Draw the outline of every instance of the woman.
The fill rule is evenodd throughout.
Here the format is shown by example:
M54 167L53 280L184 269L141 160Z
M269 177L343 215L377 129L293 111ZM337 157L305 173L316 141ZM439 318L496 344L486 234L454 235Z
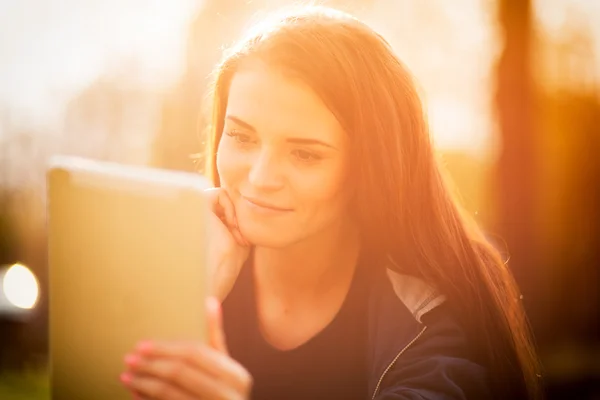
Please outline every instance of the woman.
M213 121L207 166L216 188L206 193L214 209L212 256L215 298L208 299L210 343L142 342L126 359L127 368L121 380L140 399L442 399L537 398L538 392L537 363L516 286L508 269L450 195L437 166L421 104L409 74L384 39L356 19L331 9L312 8L268 22L234 48L215 72Z

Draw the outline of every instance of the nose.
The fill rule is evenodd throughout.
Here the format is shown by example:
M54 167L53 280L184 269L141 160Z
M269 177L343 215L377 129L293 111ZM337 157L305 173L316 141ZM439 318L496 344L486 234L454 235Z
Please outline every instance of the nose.
M270 154L270 152L265 150L258 154L252 163L248 179L250 184L252 185L257 189L273 191L282 188L284 184L284 178L281 170L282 166L278 162L274 154Z

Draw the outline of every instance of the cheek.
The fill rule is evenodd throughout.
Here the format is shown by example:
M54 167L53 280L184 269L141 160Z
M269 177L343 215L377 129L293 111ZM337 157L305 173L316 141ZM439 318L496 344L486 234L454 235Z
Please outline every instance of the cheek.
M216 160L217 170L221 183L221 187L229 187L237 184L245 175L245 165L244 158L239 156L239 152L237 152L228 145L222 140L219 145Z
M299 176L296 180L296 192L303 200L304 206L312 212L317 213L324 212L337 214L341 213L345 210L348 197L346 184L345 173L343 166L334 165L310 175Z

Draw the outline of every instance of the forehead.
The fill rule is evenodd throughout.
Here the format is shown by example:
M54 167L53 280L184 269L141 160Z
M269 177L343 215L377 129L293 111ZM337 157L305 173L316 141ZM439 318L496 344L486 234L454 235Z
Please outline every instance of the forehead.
M262 135L278 135L302 137L324 140L340 145L346 140L346 136L341 126L335 117L318 96L309 86L297 80L291 79L260 62L247 63L235 73L231 83L227 107L227 114L239 118L253 126Z

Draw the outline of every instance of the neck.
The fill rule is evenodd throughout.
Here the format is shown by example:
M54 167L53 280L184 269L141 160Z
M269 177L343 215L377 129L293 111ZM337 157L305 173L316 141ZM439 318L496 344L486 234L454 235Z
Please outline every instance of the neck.
M308 239L285 248L276 248L256 247L254 254L255 277L259 291L276 297L289 304L301 303L311 299L318 299L340 285L347 285L352 278L360 250L357 230L344 225L320 233Z

